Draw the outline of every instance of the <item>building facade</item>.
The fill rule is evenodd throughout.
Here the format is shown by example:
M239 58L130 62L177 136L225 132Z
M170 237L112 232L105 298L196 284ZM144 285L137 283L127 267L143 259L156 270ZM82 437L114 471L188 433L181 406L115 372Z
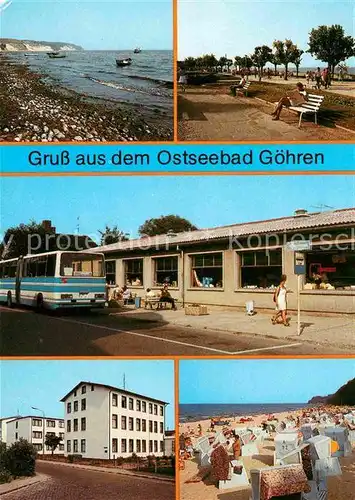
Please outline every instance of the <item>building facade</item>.
M29 442L33 444L38 453L43 453L43 446L44 448L44 454L51 454L52 452L50 447L45 444L45 437L50 434L59 436L63 439L54 452L54 454L64 454L64 419L34 416L27 416L23 417L16 417L12 420L8 421L6 425L6 442L8 446L16 442L21 438L25 439Z
M355 313L355 208L316 213L309 213L305 210L298 210L290 217L240 224L176 234L169 234L126 241L100 247L94 250L105 254L107 281L109 285L126 285L139 296L144 297L147 289L159 290L165 282L169 282L171 295L184 304L194 303L226 307L245 308L246 302L253 301L258 309L274 309L273 294L282 274L287 274L287 286L289 290L288 307L296 310L299 278L295 265L300 257L305 261L300 277L301 310L310 312ZM292 245L300 241L305 242L308 248L300 252Z
M112 459L119 457L128 457L134 454L142 457L150 455L164 456L165 418L165 411L167 403L111 386L89 382L81 382L61 400L65 406L65 455L78 454L85 458Z
M11 416L13 417L5 417L0 419L0 442L7 443L7 424L8 422L18 417L14 416Z

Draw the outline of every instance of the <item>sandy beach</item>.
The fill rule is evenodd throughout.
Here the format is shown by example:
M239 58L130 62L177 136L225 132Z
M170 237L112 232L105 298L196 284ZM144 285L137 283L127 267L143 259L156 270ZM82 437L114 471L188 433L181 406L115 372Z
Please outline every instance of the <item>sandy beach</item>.
M168 117L161 114L152 112L141 106L117 103L109 100L95 98L66 89L54 83L50 83L41 75L30 71L26 65L14 64L6 56L1 56L0 75L0 142L61 142L65 141L82 142L109 142L158 141L172 140L172 120Z
M209 475L201 481L194 483L185 483L198 473L198 467L197 458L185 460L185 469L180 471L180 484L181 500L250 500L251 495L251 491L250 487L243 487L225 490L219 490L216 485L216 481ZM352 455L347 457L343 457L339 459L342 469L342 475L335 477L329 477L327 482L328 486L328 500L355 500L355 450L353 449ZM258 445L259 455L240 457L250 480L250 470L254 468L260 468L273 465L274 445L274 441L271 439L265 439L263 443ZM215 434L208 431L210 424L210 419L179 424L179 434L183 434L187 435L193 430L195 435L191 435L193 445L198 435L197 428L200 423L203 436L212 436ZM253 420L247 423L237 424L241 416L225 419L230 421L229 427L234 429L259 426L262 422L267 420L268 415L253 415ZM298 411L275 413L274 416L281 422L291 415L295 418L302 415L303 410ZM222 427L215 427L216 430L222 430Z

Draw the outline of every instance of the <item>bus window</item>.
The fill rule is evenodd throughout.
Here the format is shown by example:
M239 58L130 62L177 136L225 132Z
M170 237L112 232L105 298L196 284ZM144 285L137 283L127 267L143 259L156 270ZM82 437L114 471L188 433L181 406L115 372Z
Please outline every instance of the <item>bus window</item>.
M22 275L29 277L36 277L37 273L37 259L36 257L32 257L30 258L25 260L25 265L24 274Z
M47 255L40 257L38 257L37 262L37 272L36 276L39 277L45 277L46 275L46 269L47 259Z
M4 264L0 264L0 278L3 278Z
M104 276L103 271L103 259L101 255L86 254L74 253L63 253L61 257L61 261L60 272L61 276L69 276L86 277L84 276L102 277Z
M13 261L9 263L9 277L11 278L15 278L16 276L17 265L17 261Z
M57 254L52 254L54 255L48 255L47 257L46 276L49 277L54 277L55 275L55 271Z

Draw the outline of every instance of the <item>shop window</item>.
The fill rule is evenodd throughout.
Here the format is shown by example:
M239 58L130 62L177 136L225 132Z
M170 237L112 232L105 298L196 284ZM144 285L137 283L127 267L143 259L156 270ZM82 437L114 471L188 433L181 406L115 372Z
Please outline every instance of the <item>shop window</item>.
M241 288L262 289L274 288L279 285L280 280L282 273L282 252L281 248L276 250L263 250L242 252L240 255L241 261Z
M173 287L178 287L178 259L177 255L172 257L163 257L154 259L154 286L161 286L166 283Z
M112 285L114 285L116 282L116 261L105 261L106 280L107 284Z
M223 288L223 255L221 251L217 253L202 254L191 256L191 287L210 288Z
M124 261L124 266L125 284L128 286L143 286L143 259L133 259Z
M328 251L320 251L318 252L309 252L306 256L306 282L305 289L342 290L355 290L355 252Z

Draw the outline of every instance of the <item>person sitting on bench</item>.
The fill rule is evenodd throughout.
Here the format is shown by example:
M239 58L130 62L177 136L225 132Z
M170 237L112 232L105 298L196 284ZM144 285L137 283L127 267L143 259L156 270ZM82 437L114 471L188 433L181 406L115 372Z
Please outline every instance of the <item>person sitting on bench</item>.
M299 106L307 101L307 93L304 86L301 82L297 82L295 90L290 92L287 96L282 97L277 104L272 114L274 120L279 120L280 115L283 108L283 106L289 107L292 106Z
M247 79L245 75L244 74L241 78L240 82L237 84L232 86L231 89L232 87L235 91L243 89L243 88L247 82Z
M169 284L165 283L161 291L160 303L168 303L172 304L172 309L175 310L176 310L175 300L174 299L171 295L168 289L168 285Z

